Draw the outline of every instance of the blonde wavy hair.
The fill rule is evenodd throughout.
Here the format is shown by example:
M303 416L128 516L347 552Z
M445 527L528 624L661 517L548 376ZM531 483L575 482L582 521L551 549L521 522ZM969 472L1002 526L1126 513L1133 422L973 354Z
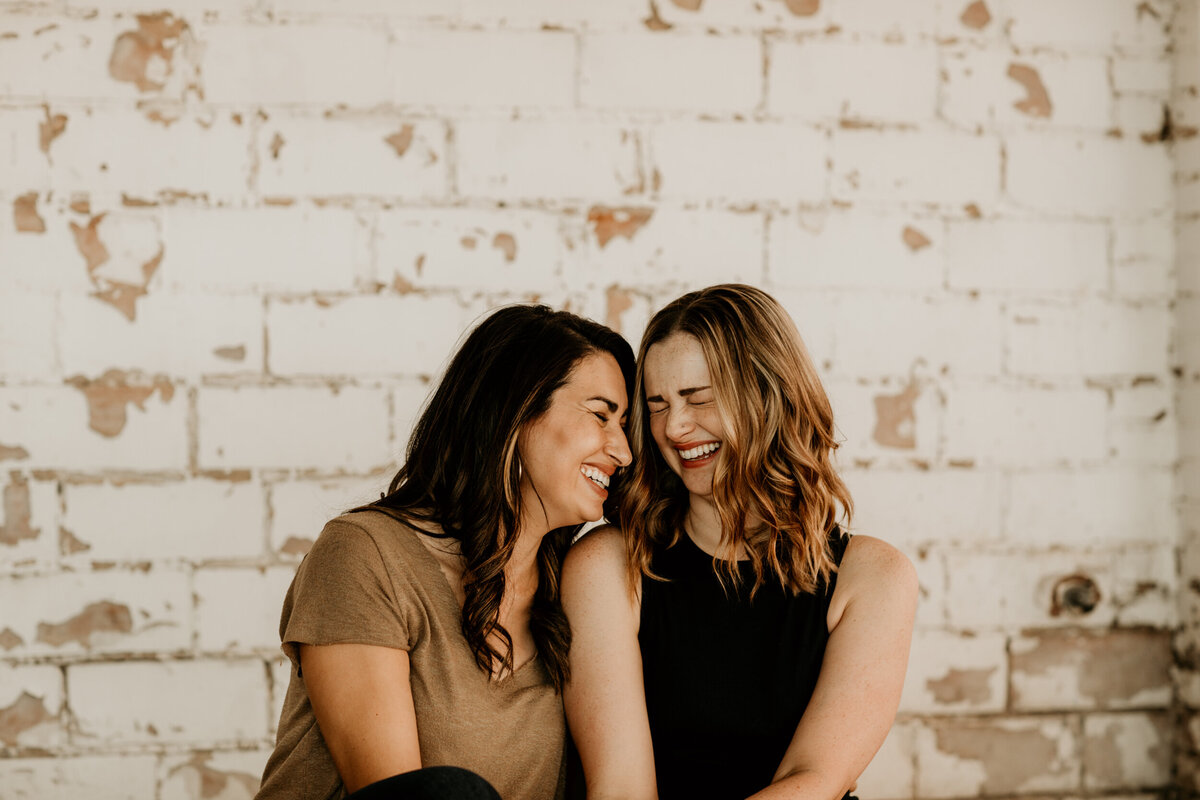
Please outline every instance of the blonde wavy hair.
M815 593L837 571L827 541L841 513L848 523L854 509L849 491L831 464L836 448L831 404L793 321L776 300L762 290L746 285L724 284L685 294L659 311L650 321L640 344L629 436L635 463L618 514L630 554L629 575L635 587L642 574L657 579L650 566L653 553L678 541L688 507L688 493L681 479L668 466L653 439L645 396L645 360L650 347L679 332L698 340L708 365L717 409L724 427L724 438L714 477L713 498L722 523L721 543L713 564L723 585L738 587L742 581L736 563L739 543L745 547L755 574L751 597L771 577L793 593Z

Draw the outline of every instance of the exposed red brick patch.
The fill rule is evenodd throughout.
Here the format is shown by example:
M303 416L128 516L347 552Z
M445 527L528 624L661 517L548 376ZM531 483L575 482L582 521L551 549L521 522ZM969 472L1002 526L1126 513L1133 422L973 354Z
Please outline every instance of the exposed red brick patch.
M690 11L698 11L701 7L703 0L672 0L672 3L679 8Z
M902 238L906 246L915 252L931 245L931 241L920 231L910 226L906 226L903 231Z
M215 348L213 352L218 357L226 360L237 361L244 361L246 354L246 349L245 345L238 345L236 346L228 346Z
M10 446L0 443L0 461L7 460L22 460L30 458L27 450L20 446Z
M0 649L7 651L23 645L24 641L21 636L10 628L7 627L0 631Z
M951 669L941 679L927 679L926 688L933 694L935 702L945 704L966 703L984 703L991 699L992 691L989 682L996 669L996 667L980 669Z
M159 204L154 200L133 196L126 193L122 192L121 197L121 202L122 206L132 208L142 208L155 207Z
M1011 667L1014 674L1046 675L1066 670L1075 677L1080 695L1101 707L1131 701L1143 692L1156 690L1169 693L1173 660L1169 631L1123 629L1103 631L1047 631L1038 633L1033 648L1026 651L1013 651ZM1021 692L1018 681L1014 681L1014 700L1019 702Z
M650 8L650 15L642 21L648 29L652 31L663 31L670 30L673 26L661 18L655 0L650 0L649 6Z
M121 280L106 278L96 273L99 268L110 261L112 255L99 236L99 227L107 215L103 213L91 218L86 226L70 223L78 251L84 256L90 280L98 290L91 295L112 305L131 321L136 319L136 299L147 294L147 287L160 265L165 251L160 242L156 252L140 265L142 280L140 285Z
M612 207L596 205L589 209L587 221L593 226L599 246L603 249L616 235L631 240L638 230L650 220L654 212L653 208L637 207Z
M70 227L74 235L77 248L84 257L89 274L109 260L110 254L98 235L98 227L106 215L102 213L91 218L86 226L81 226L71 221Z
M9 482L2 491L3 522L0 526L0 545L16 546L20 541L35 539L40 535L40 529L31 527L32 513L28 482L20 473L11 473Z
M915 402L920 393L920 388L914 378L898 395L877 395L874 399L876 423L873 433L874 440L883 446L901 449L912 449L916 448L915 429L916 419L914 409Z
M287 197L264 197L263 200L264 205L279 207L289 207L295 204L295 199Z
M65 114L51 114L49 106L44 104L45 120L39 123L39 148L43 153L48 155L52 142L62 134L66 129L68 118Z
M295 537L289 537L280 548L280 552L284 554L295 555L306 555L314 544L313 540L307 538Z
M414 135L414 126L411 124L404 124L399 131L384 138L384 140L389 146L393 148L398 157L403 157L410 147L412 143Z
M285 143L285 140L279 132L275 132L269 145L269 151L273 160L277 160L282 149Z
M960 17L960 21L967 27L978 30L987 26L992 18L986 4L983 0L977 0L968 5L964 10Z
M188 789L189 796L203 800L238 796L253 797L258 790L260 781L258 777L244 772L218 770L208 766L207 762L211 759L211 752L198 752L186 763L175 767L169 773L169 777L180 775ZM229 794L225 793L231 781L241 785L241 791L235 790Z
M1042 118L1049 118L1052 113L1052 105L1048 94L1038 72L1031 66L1011 62L1007 71L1007 76L1020 84L1026 92L1025 98L1014 103L1014 107L1030 116Z
M168 128L173 124L179 121L181 114L177 111L167 112L161 109L154 108L147 111L146 116L149 121L163 125L164 128Z
M45 222L37 212L37 202L38 196L37 192L30 192L19 196L14 200L13 209L15 227L17 232L32 233L44 233L46 229Z
M82 541L66 528L60 527L59 532L59 545L60 553L67 556L90 550L92 545Z
M54 647L60 647L72 642L77 642L85 647L91 647L91 636L101 633L129 633L132 629L132 615L128 606L107 601L102 601L89 605L79 614L60 623L39 623L36 640Z
M417 286L398 273L393 276L392 289L398 293L404 295L412 293L418 290Z
M90 380L82 376L77 376L67 379L66 383L82 391L87 399L90 417L89 424L91 429L107 437L114 437L120 434L127 421L127 405L131 403L144 411L146 400L157 391L163 402L169 402L174 394L174 387L166 376L147 377L114 369L107 371L99 378Z
M55 721L55 715L49 713L45 707L43 698L39 698L23 691L13 704L0 710L0 741L11 747L18 746L18 737L24 732L44 723Z
M964 206L964 212L967 214L968 218L974 219L978 219L982 218L982 213L978 206L974 203L970 203Z
M1017 793L1031 779L1064 768L1059 764L1058 742L1036 729L1012 730L981 722L959 722L935 725L936 747L941 753L981 763L985 776L980 789L985 795Z
M501 250L504 255L505 261L511 263L516 259L517 249L516 241L512 234L505 232L500 232L495 234L492 240L492 247Z
M784 0L785 5L793 15L803 17L816 15L820 8L820 0Z
M69 204L70 210L76 213L90 216L91 212L90 199L88 195L83 193L72 194Z
M606 291L606 325L616 331L621 332L622 316L633 304L631 292L614 285L609 287Z
M467 250L472 250L476 249L477 243L477 239L473 236L465 236L460 239L460 243L463 248Z
M109 73L115 80L132 83L142 92L158 91L164 88L166 78L171 74L173 58L181 36L188 28L187 23L168 12L160 12L153 14L137 15L138 28L119 35L115 41L109 62Z

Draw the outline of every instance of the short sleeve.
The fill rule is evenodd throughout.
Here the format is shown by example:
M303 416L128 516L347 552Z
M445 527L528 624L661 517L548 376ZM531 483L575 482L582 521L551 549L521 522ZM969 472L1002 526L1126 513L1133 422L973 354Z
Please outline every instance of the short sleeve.
M345 643L367 644L409 650L411 645L409 616L398 600L382 555L375 541L367 531L355 524L340 520L334 520L328 523L301 564L285 598L280 625L281 648L293 663L299 667L298 644L322 645Z

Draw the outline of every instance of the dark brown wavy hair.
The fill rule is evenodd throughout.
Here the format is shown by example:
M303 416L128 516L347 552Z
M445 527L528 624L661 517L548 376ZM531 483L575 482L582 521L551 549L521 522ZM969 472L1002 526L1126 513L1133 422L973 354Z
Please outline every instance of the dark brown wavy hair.
M628 547L633 587L642 574L655 578L649 566L653 552L678 541L690 500L682 480L669 468L652 437L645 398L644 369L648 349L676 333L688 334L699 342L707 363L724 436L713 484L713 497L723 528L715 566L723 583L737 587L742 579L735 563L739 544L745 548L756 576L752 594L770 577L792 592L814 592L836 570L827 539L841 513L852 516L852 497L831 462L837 446L831 406L815 368L789 315L772 296L754 287L728 283L685 294L659 311L650 321L640 344L629 432L634 467L618 513Z
M504 569L513 553L522 514L518 441L523 431L549 409L554 392L567 382L577 364L590 354L607 353L619 363L627 390L632 387L635 370L632 348L619 334L595 322L541 305L514 305L495 311L472 331L452 359L434 393L425 404L409 440L404 463L379 501L356 510L379 510L409 524L427 522L441 529L437 536L458 541L464 561L462 631L482 671L510 675L514 669L511 636L498 621L505 580ZM569 625L561 606L559 581L563 555L581 524L551 531L542 541L537 555L539 580L532 607L530 626L539 654L559 692L568 678ZM622 481L619 472L610 485L604 515L614 520ZM503 643L499 648L488 639L493 635Z

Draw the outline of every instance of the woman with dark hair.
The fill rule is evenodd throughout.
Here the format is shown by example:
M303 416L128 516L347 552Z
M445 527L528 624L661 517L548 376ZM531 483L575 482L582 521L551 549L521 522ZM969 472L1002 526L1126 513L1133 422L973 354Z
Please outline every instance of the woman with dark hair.
M563 695L570 727L581 757L589 798L662 798L837 800L846 796L886 736L898 708L918 594L913 566L901 553L877 538L844 535L835 520L852 512L852 500L831 459L836 446L832 410L816 371L789 316L771 296L750 286L722 285L684 295L656 313L641 341L631 416L634 467L620 507L620 527L591 532L572 548L563 569L563 602L572 627L571 679Z
M565 727L559 694L569 675L570 631L559 601L561 556L582 523L612 512L617 490L616 471L631 461L622 426L635 367L631 348L618 334L594 322L541 306L512 306L493 313L466 338L414 428L403 465L380 500L330 521L301 565L284 601L280 638L293 667L273 755L266 766L258 798L456 798L552 799L562 795Z

